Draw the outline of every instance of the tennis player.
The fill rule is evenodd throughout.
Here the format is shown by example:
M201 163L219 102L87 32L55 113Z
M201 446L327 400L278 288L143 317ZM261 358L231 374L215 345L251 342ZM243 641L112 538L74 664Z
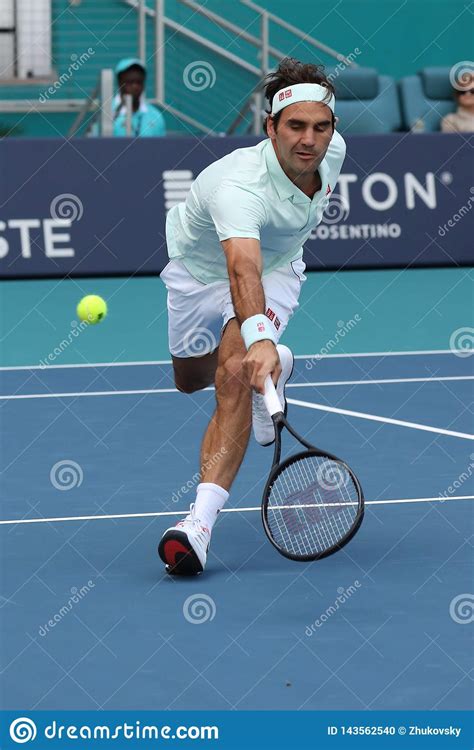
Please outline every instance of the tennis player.
M319 66L285 58L276 70L265 78L265 96L270 105L263 128L267 138L255 146L236 150L211 164L198 175L185 202L170 209L165 228L170 261L161 275L168 292L169 337L176 387L186 394L215 384L217 404L201 445L201 480L188 516L164 533L157 550L169 573L196 575L205 569L212 528L229 495L229 491L246 452L252 424L256 441L265 446L274 442L274 428L263 401L264 378L271 373L282 407L286 411L285 386L294 368L292 351L278 342L296 308L304 277L303 244L321 220L345 158L345 141L335 130L335 90Z

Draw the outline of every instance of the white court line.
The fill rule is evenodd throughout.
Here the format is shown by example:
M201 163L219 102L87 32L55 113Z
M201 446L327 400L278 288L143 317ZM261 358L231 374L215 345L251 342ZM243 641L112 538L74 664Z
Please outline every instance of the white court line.
M189 509L182 511L176 510L170 511L124 514L115 514L84 516L23 519L0 520L0 525L8 525L61 522L95 520L110 520L134 518L163 517L181 515L188 515ZM365 501L365 505L381 505L426 502L452 502L456 500L474 500L474 496L453 496L448 499L442 497L420 498L389 499L383 500ZM253 507L235 508L222 509L220 513L259 512L261 509L261 505ZM324 504L318 504L317 507L321 507ZM289 508L295 506L286 506Z
M428 355L439 355L450 354L455 355L461 351L466 356L466 350L460 349L443 349L439 350L422 350L400 351L368 352L351 353L323 354L316 353L312 354L295 355L295 359L322 359L345 358L376 357L401 356ZM0 367L0 371L68 369L93 368L100 367L154 366L155 365L167 365L171 364L171 360L157 360L155 361L102 362L92 363L58 364L44 365L14 366L8 366Z
M474 440L474 435L430 426L418 423L401 420L344 409L292 399L287 399L288 403L299 406L322 411L345 415L367 420L385 423L429 432L471 440Z
M135 395L157 394L164 393L181 393L175 388L162 388L158 389L140 389L101 391L67 392L55 393L29 394L12 394L0 395L0 400L18 400L42 398L54 398L100 396ZM442 377L418 378L380 379L369 380L323 381L296 383L288 383L286 388L325 387L330 386L353 385L394 384L403 383L426 382L459 381L474 380L474 376L440 376ZM212 386L200 390L209 391L215 390Z
M285 388L304 387L316 387L329 386L352 385L391 384L404 383L427 382L474 380L474 375L464 375L462 376L451 376L429 377L401 378L352 380L338 381L320 381L308 383L287 383Z

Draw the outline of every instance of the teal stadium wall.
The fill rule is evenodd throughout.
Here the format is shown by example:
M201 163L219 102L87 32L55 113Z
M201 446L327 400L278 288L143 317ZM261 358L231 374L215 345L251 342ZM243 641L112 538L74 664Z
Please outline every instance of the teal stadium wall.
M289 3L285 0L260 0L260 4L346 55L353 53L360 65L374 67L381 73L399 78L431 65L448 65L472 58L472 30L467 2L456 0L346 0L335 2L326 0ZM0 99L28 98L34 100L71 65L71 55L80 55L91 46L95 54L53 95L57 98L83 98L93 90L101 68L114 66L120 57L137 54L137 13L120 0L83 1L79 6L71 6L67 0L53 0L52 42L54 74L49 84L26 83L16 86L0 85ZM252 75L235 69L233 65L173 32L168 31L166 83L168 101L192 116L204 120L210 127L224 131L235 117L240 102L245 100L255 80ZM258 65L255 48L214 25L174 0L167 0L166 12L169 17ZM66 134L76 115L68 114L0 114L0 125L9 128L16 126L15 135L58 137ZM260 32L256 13L233 0L208 0L206 6L256 35ZM197 60L205 60L216 69L215 85L199 95L183 87L183 71L187 64ZM293 36L272 26L271 42L293 56L330 65L335 63L325 55L317 57L313 49L303 42L296 44ZM188 133L194 131L167 114L167 129ZM147 56L153 69L153 23L148 20ZM153 90L154 74L151 68L148 89Z

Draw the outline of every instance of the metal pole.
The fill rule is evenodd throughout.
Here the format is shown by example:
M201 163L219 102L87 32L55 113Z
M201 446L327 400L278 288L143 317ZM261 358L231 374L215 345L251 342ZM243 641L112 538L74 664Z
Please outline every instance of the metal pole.
M126 126L126 136L131 138L132 132L132 121L133 103L133 99L130 94L126 94L124 98L125 100L126 114L126 118L125 122Z
M253 101L252 105L253 115L253 126L252 130L254 135L260 135L262 131L262 115L263 97L261 91L257 91L252 95Z
M138 29L138 45L139 57L145 64L146 58L146 17L145 12L146 8L145 4L145 0L139 0L139 6Z
M264 11L261 16L261 62L262 74L265 75L268 73L269 67L269 19L268 12Z
M156 100L160 103L165 103L165 25L164 21L165 11L165 0L156 0L155 21L155 84Z
M113 136L113 98L114 76L112 69L102 69L100 77L100 131L102 136Z
M261 35L260 58L261 76L263 80L269 69L269 19L267 11L262 11L261 16ZM261 81L254 95L254 102L253 106L254 110L253 127L253 135L260 135L262 127L262 117L264 109L264 96Z

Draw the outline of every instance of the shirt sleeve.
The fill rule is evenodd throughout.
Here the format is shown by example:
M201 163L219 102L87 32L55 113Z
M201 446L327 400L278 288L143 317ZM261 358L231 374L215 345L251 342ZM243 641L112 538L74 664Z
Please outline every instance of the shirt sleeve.
M217 235L220 241L235 237L260 239L260 231L266 220L266 211L263 203L257 195L241 186L231 184L221 183L214 193L209 202L209 212L216 229Z

